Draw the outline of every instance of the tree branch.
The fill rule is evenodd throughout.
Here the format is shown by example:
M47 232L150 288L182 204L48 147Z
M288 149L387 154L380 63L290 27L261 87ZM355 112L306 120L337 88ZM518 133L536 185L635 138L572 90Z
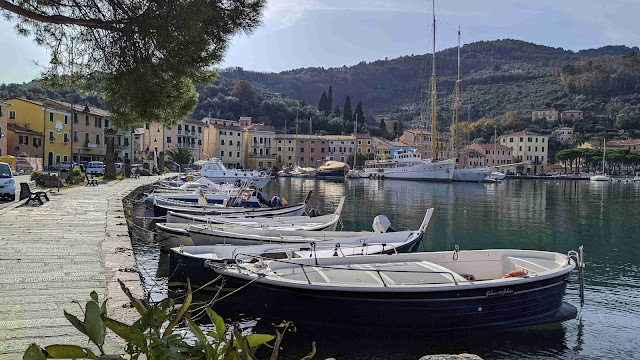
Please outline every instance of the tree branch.
M17 5L13 4L6 0L0 0L0 8L30 19L46 23L66 25L75 25L95 29L102 29L120 32L120 29L115 26L123 22L117 21L106 21L99 19L79 19L61 15L47 15L31 11Z

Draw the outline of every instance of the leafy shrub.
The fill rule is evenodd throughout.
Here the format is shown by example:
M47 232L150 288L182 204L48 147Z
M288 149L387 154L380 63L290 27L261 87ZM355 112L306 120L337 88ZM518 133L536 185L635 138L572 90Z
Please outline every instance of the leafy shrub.
M64 315L75 328L87 336L101 353L97 356L90 348L71 345L52 345L42 348L35 344L30 345L23 356L23 360L66 359L72 358L126 360L121 354L106 354L104 348L107 328L125 341L126 345L124 351L131 359L138 359L142 356L149 360L164 359L197 359L216 360L220 359L249 360L257 359L254 354L258 346L265 345L275 339L270 359L276 359L280 343L284 333L291 324L290 322L284 325L284 330L277 332L276 336L261 334L242 335L240 327L235 323L231 331L230 338L227 338L227 328L222 318L209 307L205 307L206 313L216 330L204 334L201 328L190 319L187 311L191 305L192 295L190 287L185 299L180 308L176 308L173 299L168 298L153 306L149 306L134 297L121 281L119 281L121 288L141 317L131 326L109 318L107 314L106 300L100 305L96 291L90 293L91 300L87 302L84 312L84 321L65 311ZM174 333L174 329L184 319L191 334ZM302 360L311 359L315 353L315 343L312 352ZM193 345L184 340L188 337L196 339Z

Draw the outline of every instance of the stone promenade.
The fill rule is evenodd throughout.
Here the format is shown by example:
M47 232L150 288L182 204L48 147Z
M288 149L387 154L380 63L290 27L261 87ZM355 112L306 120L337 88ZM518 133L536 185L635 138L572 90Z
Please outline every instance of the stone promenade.
M0 359L21 359L26 348L32 343L44 346L56 343L68 343L87 346L87 338L76 330L63 316L64 309L83 319L80 307L71 301L79 301L83 308L92 290L96 291L102 298L109 298L109 315L124 321L133 319L134 310L125 306L128 302L119 289L117 279L123 279L139 296L142 292L138 274L121 270L136 266L132 252L122 205L122 198L136 188L158 179L156 176L114 181L93 187L79 187L67 189L50 195L50 201L41 206L23 206L0 210Z

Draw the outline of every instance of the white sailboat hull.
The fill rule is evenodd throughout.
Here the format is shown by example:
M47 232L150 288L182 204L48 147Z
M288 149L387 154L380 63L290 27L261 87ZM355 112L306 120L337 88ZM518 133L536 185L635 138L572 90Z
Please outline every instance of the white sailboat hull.
M489 181L488 178L495 170L493 167L482 167L480 168L474 168L454 169L453 174L452 181L463 182L478 182Z

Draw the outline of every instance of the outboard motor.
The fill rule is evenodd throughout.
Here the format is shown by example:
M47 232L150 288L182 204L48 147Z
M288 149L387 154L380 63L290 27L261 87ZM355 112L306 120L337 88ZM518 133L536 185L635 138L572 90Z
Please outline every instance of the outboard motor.
M320 216L320 210L315 208L314 208L309 211L309 217L311 217L311 218Z
M373 222L372 227L375 233L381 233L394 232L393 228L391 227L391 223L389 219L384 215L379 215L374 218Z
M267 206L272 207L271 202L267 199L266 198L262 192L258 191L257 193L257 197L260 203Z
M283 207L283 204L281 198L277 196L273 196L270 202L271 203L271 207Z

